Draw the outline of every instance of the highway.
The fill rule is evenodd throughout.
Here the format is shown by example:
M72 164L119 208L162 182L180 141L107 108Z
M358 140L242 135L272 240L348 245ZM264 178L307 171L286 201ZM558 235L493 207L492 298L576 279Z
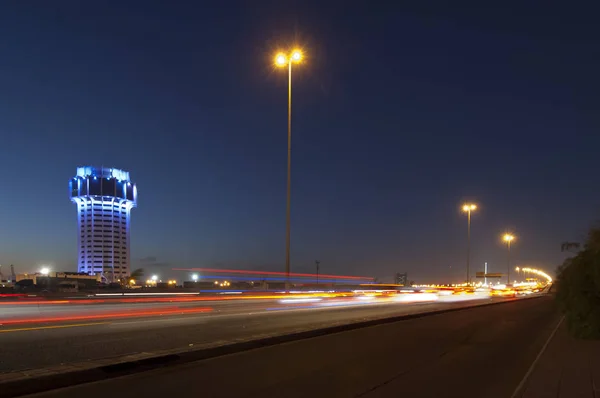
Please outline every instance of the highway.
M383 297L317 298L313 297L246 299L242 300L205 297L154 297L75 300L70 299L47 301L38 300L0 303L0 373L37 369L110 358L117 358L127 355L172 350L192 350L231 343L372 319L483 304L511 299L467 296L450 296L431 302L411 302Z
M70 398L88 397L165 396L185 392L185 396L232 397L397 397L448 397L509 398L522 379L554 327L558 318L551 296L514 301L499 305L485 306L400 321L276 345L177 366L173 366L118 378L42 393L35 396ZM134 332L128 326L126 331L106 334L106 346L121 344L117 338L135 333L145 342L147 333L154 338L162 334L162 340L169 340L173 332L177 341L184 341L179 331L185 330L184 334L200 328L215 338L228 330L244 328L267 331L288 325L293 329L302 325L368 316L378 311L394 313L425 306L463 305L465 302L449 304L389 305L339 310L309 311L294 311L273 315L244 317L236 322L223 319L211 323L211 315L202 315L205 324L196 320L194 325L176 323L177 327L159 329L154 325L143 332ZM107 331L107 324L88 328L69 329L69 333L84 329L96 341L102 330ZM201 333L188 337L187 341L194 341ZM50 338L51 330L39 334ZM83 336L72 336L81 344ZM14 337L27 336L19 333L8 334ZM303 317L312 320L303 323L298 320ZM234 337L234 331L222 338ZM74 345L75 350L84 348Z

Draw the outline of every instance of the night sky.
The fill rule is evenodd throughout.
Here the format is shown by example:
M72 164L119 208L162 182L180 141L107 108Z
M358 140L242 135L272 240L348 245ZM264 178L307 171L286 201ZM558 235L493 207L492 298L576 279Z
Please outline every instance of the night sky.
M409 272L409 279L422 282L464 279L466 251L466 216L459 211L462 201L473 200L481 206L473 216L472 263L475 272L488 260L492 273L505 271L506 251L499 237L508 229L516 235L513 256L517 265L536 265L552 272L565 256L559 249L563 240L579 241L600 215L599 129L600 57L597 11L563 4L566 8L509 6L462 8L455 2L419 2L420 6L398 6L391 2L361 2L365 5L334 7L332 2L53 1L11 1L0 5L0 210L0 265L14 264L21 273L49 263L56 270L76 270L76 208L68 198L68 181L82 164L127 169L138 186L139 205L132 213L132 269L144 264L149 271L172 276L171 267L219 267L284 271L287 73L272 67L273 53L297 43L304 49L307 61L294 70L292 188L292 271L313 272L315 260L321 260L321 272L376 276L389 281L395 272Z

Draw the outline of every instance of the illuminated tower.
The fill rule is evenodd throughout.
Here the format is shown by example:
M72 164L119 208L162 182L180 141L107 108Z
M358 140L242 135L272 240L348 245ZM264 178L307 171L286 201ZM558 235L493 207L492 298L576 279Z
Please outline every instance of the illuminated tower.
M127 276L130 272L130 217L131 209L137 205L137 192L135 184L130 181L128 172L112 168L98 168L86 166L77 168L77 175L69 181L71 199L77 206L78 232L78 271L89 274L100 274L107 282L112 282Z

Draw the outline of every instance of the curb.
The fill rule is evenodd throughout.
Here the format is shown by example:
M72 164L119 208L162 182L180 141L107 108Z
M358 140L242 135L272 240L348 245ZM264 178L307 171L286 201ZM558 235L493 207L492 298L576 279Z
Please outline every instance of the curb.
M0 389L3 398L10 398L93 382L100 381L156 369L167 366L184 364L271 346L286 343L375 326L413 319L488 306L515 303L524 300L548 297L545 295L539 295L516 300L493 302L485 304L395 316L391 317L357 322L269 337L219 346L146 357L139 359L131 359L120 362L80 369L73 365L71 370L58 371L56 372L41 370L32 374L5 381L0 383ZM122 359L135 358L136 354L122 357Z

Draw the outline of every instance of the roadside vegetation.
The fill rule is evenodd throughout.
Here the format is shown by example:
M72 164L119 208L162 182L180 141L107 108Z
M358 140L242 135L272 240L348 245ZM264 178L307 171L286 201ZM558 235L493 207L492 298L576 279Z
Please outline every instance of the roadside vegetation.
M600 339L600 227L591 228L583 248L575 256L568 259L558 268L557 273L556 285L557 291L556 296L559 306L565 315L568 328L573 336L586 339Z

